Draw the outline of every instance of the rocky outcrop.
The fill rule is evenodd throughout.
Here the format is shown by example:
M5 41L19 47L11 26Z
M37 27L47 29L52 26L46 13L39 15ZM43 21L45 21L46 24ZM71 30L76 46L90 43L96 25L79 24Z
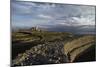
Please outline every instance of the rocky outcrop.
M20 54L16 57L17 58L13 60L13 66L14 66L18 65L16 66L22 65L20 66L26 65L24 66L29 65L33 65L48 64L53 64L60 63L64 63L69 62L65 59L67 59L67 56L62 52L64 52L62 48L63 48L63 43L61 42L52 42L54 43L47 42L49 43L41 44L40 44L31 48L30 50L26 50L25 53Z
M95 37L94 36L83 36L84 37L79 38L67 43L64 45L64 52L68 56L69 62L73 62L78 60L78 61L81 61L81 60L78 60L79 58L83 59L84 58L85 61L86 61L86 59L87 59L88 62L88 59L91 59L92 60L92 58L91 57L94 56L93 58L95 58L95 56L94 55L95 55ZM94 54L89 57L90 54L88 54L94 52ZM88 58L85 59L84 57L86 57L85 54L87 54ZM83 58L81 58L83 56ZM95 60L95 59L94 59Z

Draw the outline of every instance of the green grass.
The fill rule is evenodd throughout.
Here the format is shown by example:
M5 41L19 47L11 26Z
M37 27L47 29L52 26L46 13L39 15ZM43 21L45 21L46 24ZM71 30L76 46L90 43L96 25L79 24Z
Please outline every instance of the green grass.
M34 40L47 41L53 41L58 40L62 40L66 38L71 36L72 34L71 33L63 32L53 32L41 31L43 32L35 31L32 31L28 32L32 34L26 34L22 32L16 32L12 33L12 36L13 42L16 41L27 41L28 42Z

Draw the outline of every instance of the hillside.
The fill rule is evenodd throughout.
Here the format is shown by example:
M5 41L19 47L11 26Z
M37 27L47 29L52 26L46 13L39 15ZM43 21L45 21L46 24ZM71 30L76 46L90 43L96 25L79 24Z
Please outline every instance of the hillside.
M83 54L88 53L89 56L89 53L88 52L94 49L95 49L95 36L85 36L80 38L79 38L65 44L64 47L64 51L67 56L69 56L69 62L73 62L77 60L76 59L83 55ZM88 57L87 60L87 61L91 61L89 60L91 57L90 55L90 57L86 56ZM94 54L95 56L95 53Z
M91 49L93 48L94 50L95 46L95 36L93 35L73 35L72 33L64 32L53 32L37 30L31 29L33 30L23 30L15 32L12 33L12 66L27 65L33 65L48 64L65 63L80 61L80 57L83 57L84 53L86 55L85 53L89 51L95 52L96 51ZM90 58L90 61L94 61L96 59L94 58L95 59ZM88 53L87 57L89 55Z

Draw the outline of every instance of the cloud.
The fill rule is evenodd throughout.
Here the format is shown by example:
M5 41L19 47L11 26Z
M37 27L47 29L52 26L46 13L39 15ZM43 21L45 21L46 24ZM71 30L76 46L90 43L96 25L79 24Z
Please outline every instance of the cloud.
M27 24L32 25L36 25L34 24L39 25L71 25L69 26L74 25L95 25L95 7L93 6L85 6L81 5L83 6L77 5L70 5L60 4L44 3L26 2L28 1L25 2L21 1L22 2L18 1L15 1L10 4L12 4L11 6L12 10L11 8L13 23L19 23L17 22L22 21L18 24L21 24L26 23L27 26Z
M39 14L38 17L45 19L52 19L52 16L41 14Z
M96 19L94 18L89 18L89 16L85 17L72 17L73 21L77 23L77 25L95 25L95 21L92 19Z
M32 12L32 8L31 10L32 6L24 4L21 2L13 2L12 1L11 6L12 10L11 8L13 14L20 14L18 15L25 14L30 14Z

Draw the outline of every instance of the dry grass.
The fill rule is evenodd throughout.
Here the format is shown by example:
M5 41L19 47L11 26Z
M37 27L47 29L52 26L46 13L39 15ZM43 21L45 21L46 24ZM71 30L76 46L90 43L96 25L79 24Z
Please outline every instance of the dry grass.
M64 50L65 54L70 56L70 62L73 62L76 56L83 52L90 47L95 44L95 36L89 35L88 36L84 36L74 40L65 44L64 46Z

